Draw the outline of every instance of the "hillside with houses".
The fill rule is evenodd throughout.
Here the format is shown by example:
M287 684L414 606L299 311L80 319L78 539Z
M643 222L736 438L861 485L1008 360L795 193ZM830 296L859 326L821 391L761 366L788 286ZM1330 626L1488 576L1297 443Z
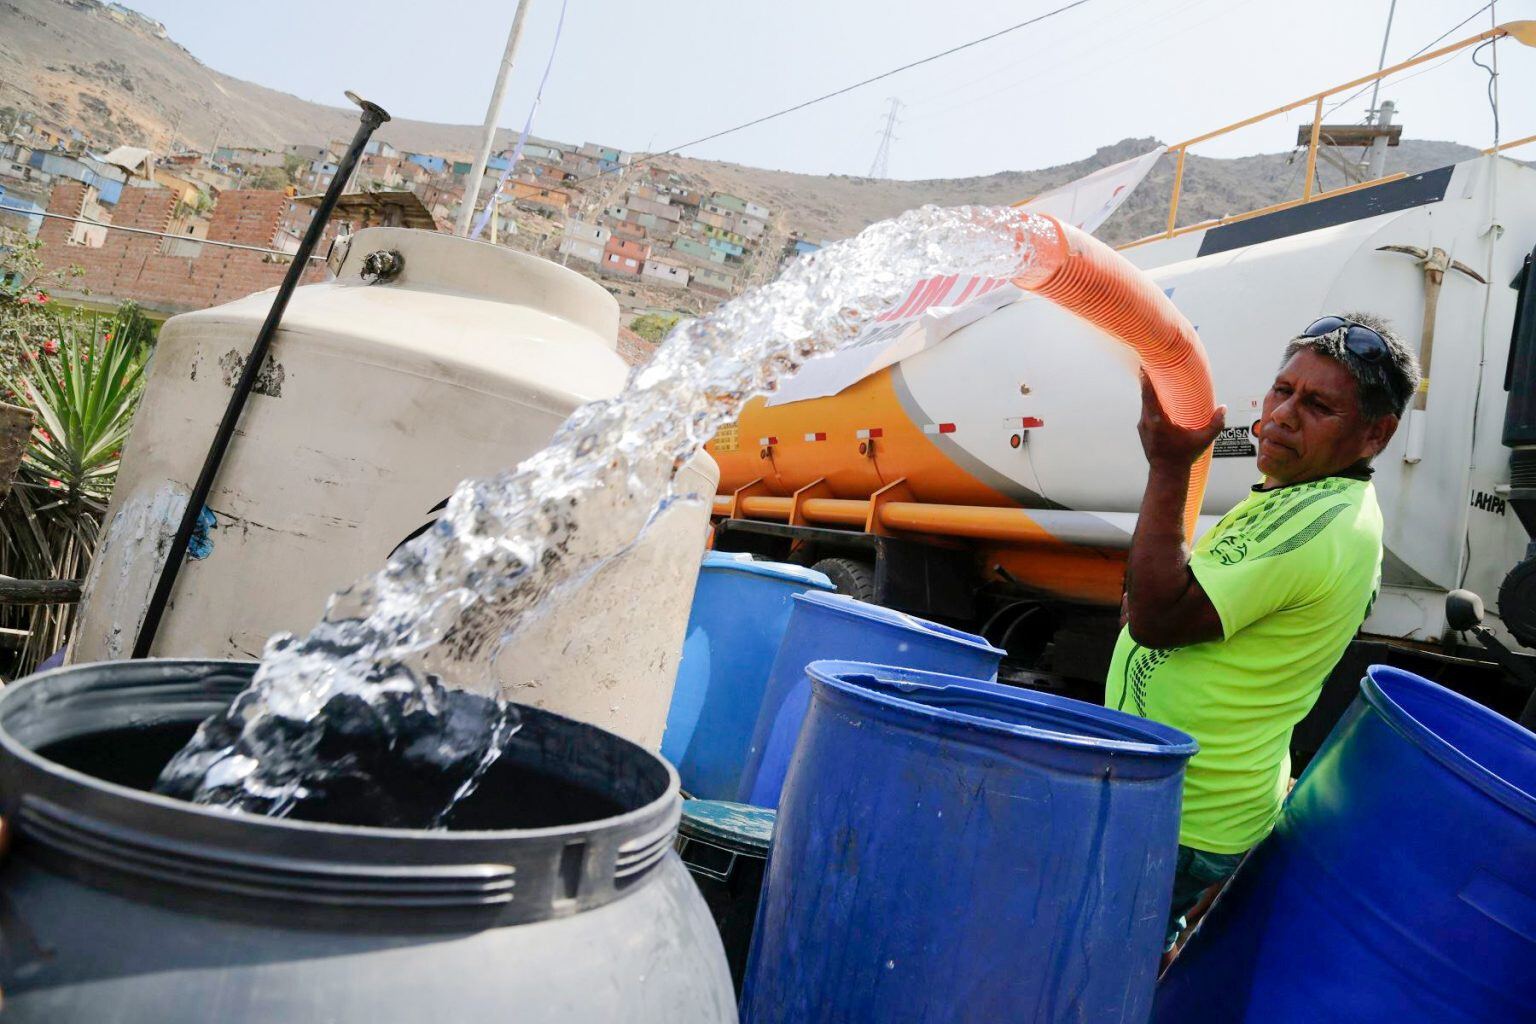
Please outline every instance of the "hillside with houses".
M76 283L82 292L136 301L152 311L171 313L237 297L232 291L275 284L337 173L355 115L217 74L169 38L163 26L120 4L89 0L7 0L0 13L0 225L52 240L44 255L54 268L83 267ZM478 237L557 261L601 282L633 316L691 316L776 275L788 260L920 204L1001 204L1014 202L1154 148L1154 138L1124 140L1069 164L962 179L907 181L795 174L677 156L629 153L601 141L529 138L517 154L512 136L502 131L482 179L469 181L477 128L398 120L383 126L360 161L328 229L334 235L381 223L449 231L467 201L487 220ZM1229 160L1190 156L1184 173L1179 219L1188 224L1286 199L1301 187L1294 151ZM1164 228L1172 166L1164 159L1099 233L1120 243ZM1456 144L1408 140L1390 151L1388 170L1416 171L1466 158L1476 151ZM1338 169L1318 167L1320 188L1345 182Z

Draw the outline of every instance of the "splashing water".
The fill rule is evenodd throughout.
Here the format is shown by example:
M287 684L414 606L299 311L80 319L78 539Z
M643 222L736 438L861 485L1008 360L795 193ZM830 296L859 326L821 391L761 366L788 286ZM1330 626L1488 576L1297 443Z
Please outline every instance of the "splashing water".
M445 665L488 661L544 600L579 581L636 538L672 500L710 500L713 496L673 494L673 475L753 396L772 391L808 359L850 346L869 322L901 300L915 280L938 273L1010 278L1029 268L1035 239L1055 230L1048 222L1015 208L925 207L884 222L796 261L780 278L674 330L621 396L577 408L546 448L509 472L460 484L435 527L393 555L381 571L332 596L321 622L304 638L282 633L268 642L256 679L226 712L208 721L162 773L157 789L194 800L282 816L320 793L385 791L382 767L392 755L422 754L439 785L421 806L390 819L392 825L434 825L469 791L517 727L515 707L444 687L439 677ZM334 759L335 739L360 737L371 754Z

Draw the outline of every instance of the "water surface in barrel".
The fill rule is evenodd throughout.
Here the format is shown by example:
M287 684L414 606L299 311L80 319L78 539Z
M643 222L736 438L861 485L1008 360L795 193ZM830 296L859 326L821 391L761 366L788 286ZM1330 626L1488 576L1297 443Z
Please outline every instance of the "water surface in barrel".
M926 207L878 224L796 261L779 278L675 329L617 398L586 404L571 415L547 448L506 473L461 483L435 526L395 553L380 571L331 596L322 620L304 637L281 633L268 642L255 682L226 712L209 720L162 774L157 789L189 799L276 815L301 813L305 803L346 791L365 817L369 808L388 809L392 825L437 826L484 772L518 723L514 707L443 685L446 665L483 664L488 675L500 648L525 619L547 602L578 600L584 580L607 559L635 543L648 523L675 501L710 501L714 496L675 493L674 475L751 397L773 391L809 358L861 344L872 321L891 310L919 278L952 274L1009 279L1030 267L1035 241L1056 230L1048 221L1012 208ZM414 786L421 796L405 802L382 797Z

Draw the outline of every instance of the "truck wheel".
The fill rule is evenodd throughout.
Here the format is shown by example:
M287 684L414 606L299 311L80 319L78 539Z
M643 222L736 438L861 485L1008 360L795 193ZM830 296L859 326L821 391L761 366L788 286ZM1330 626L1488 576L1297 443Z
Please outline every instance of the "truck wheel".
M867 563L845 558L827 558L816 562L811 568L826 575L838 592L864 602L873 602L875 596L874 573L873 567Z

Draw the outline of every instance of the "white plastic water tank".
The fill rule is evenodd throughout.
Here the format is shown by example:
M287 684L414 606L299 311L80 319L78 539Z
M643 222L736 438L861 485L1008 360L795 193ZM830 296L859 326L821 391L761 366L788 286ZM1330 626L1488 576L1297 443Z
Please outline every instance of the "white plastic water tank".
M296 289L207 504L217 521L207 557L186 562L152 648L153 656L235 658L258 657L268 636L280 630L303 632L317 621L331 593L381 565L396 547L432 521L459 480L509 467L541 448L576 405L620 392L629 369L615 351L618 305L600 285L553 263L507 249L430 232L375 227L355 234L333 281ZM162 330L150 378L128 445L69 654L72 663L128 656L169 542L250 346L272 300L269 292L171 319ZM685 585L687 593L658 600L682 608L675 630L679 647L707 522L707 505L683 528L657 532L658 550L635 565L658 578L635 584L641 590ZM664 719L674 663L628 683L647 705L645 719ZM541 705L579 717L593 702L574 690L586 685L573 672L571 686L549 677ZM404 260L398 276L372 285L360 271L367 254L392 250ZM656 661L650 640L636 670ZM655 746L648 727L634 737ZM507 658L499 668L518 675Z
M559 594L512 638L494 661L493 676L502 697L551 710L609 729L651 750L659 750L684 642L694 590L708 535L709 510L720 473L713 459L701 450L680 472L675 490L681 495L698 495L697 503L675 503L651 524L642 540L603 564L577 588ZM445 666L445 679L457 675ZM462 677L472 680L473 666Z

